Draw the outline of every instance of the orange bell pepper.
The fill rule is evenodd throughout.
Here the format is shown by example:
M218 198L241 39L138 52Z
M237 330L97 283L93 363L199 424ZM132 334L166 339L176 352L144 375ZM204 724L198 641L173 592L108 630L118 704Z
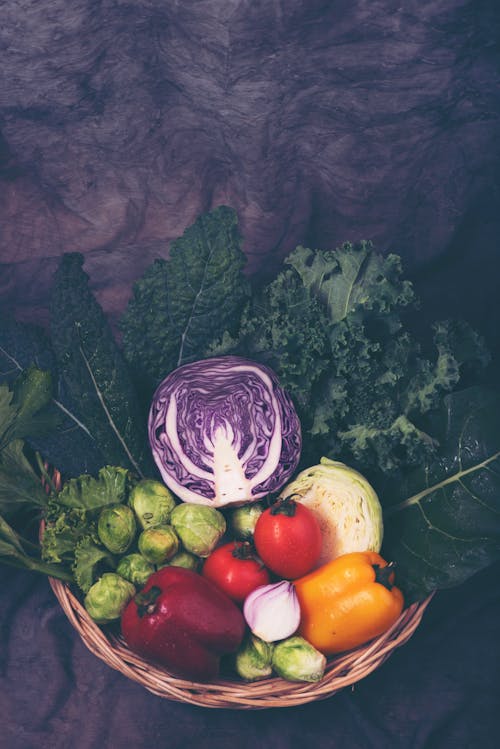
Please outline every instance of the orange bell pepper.
M364 644L387 630L400 617L404 604L403 594L394 584L394 571L378 553L368 551L348 553L336 558L294 582L301 610L301 620L298 633L325 655L343 652Z

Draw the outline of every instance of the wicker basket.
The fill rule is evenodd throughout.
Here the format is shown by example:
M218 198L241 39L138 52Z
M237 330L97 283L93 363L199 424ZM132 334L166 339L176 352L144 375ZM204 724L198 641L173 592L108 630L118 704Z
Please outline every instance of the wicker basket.
M258 682L248 683L236 680L220 679L211 683L197 683L174 677L165 670L146 662L128 649L121 637L109 633L99 627L90 617L78 599L71 591L68 585L49 577L51 586L64 612L88 649L109 666L137 682L156 695L175 701L216 708L253 709L294 706L329 697L345 687L355 684L380 666L394 650L408 641L418 626L431 597L408 607L390 629L367 645L329 660L324 677L317 683L290 682L280 678L267 678Z
M432 595L420 602L407 607L393 626L383 634L366 645L329 660L323 678L317 683L291 682L275 676L251 683L236 679L221 679L208 683L197 683L181 679L172 675L166 670L145 661L129 649L121 637L103 629L94 622L68 584L49 577L50 585L65 614L87 648L110 667L118 671L160 697L204 707L239 709L259 709L296 706L313 701L327 698L344 688L353 685L374 671L391 655L394 650L407 642L418 627ZM56 485L60 485L60 476L56 470L54 478ZM43 534L43 524L39 530Z

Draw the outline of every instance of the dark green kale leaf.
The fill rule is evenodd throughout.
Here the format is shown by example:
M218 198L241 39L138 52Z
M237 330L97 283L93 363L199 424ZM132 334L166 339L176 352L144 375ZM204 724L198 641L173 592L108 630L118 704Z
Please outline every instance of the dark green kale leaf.
M383 555L396 564L399 584L403 587L408 602L424 597L434 590L458 585L472 575L500 558L500 423L498 417L500 410L500 394L488 388L473 387L444 396L439 409L429 414L429 428L439 441L439 453L425 460L419 468L405 476L385 499Z
M51 315L51 329L53 345L61 378L65 389L78 409L76 415L79 421L85 425L107 463L130 467L140 475L154 470L147 443L146 421L131 376L102 309L89 288L88 277L82 269L83 255L76 253L64 255L56 273L52 296Z
M302 464L308 464L322 454L350 463L372 479L395 474L417 464L435 453L438 442L421 424L423 415L440 404L442 398L488 362L488 356L480 337L464 322L444 322L435 324L433 345L422 345L405 322L405 311L415 306L417 301L412 285L404 279L400 258L394 254L383 258L368 241L356 245L347 243L334 250L313 250L299 246L285 261L286 270L246 307L238 335L224 336L209 349L215 353L238 353L271 364L296 402L303 429Z
M358 244L344 243L340 248L333 250L313 250L300 246L289 255L285 262L296 270L305 286L313 291L322 302L327 311L331 325L335 325L348 317L350 313L360 309L382 315L387 325L389 321L386 316L415 302L415 295L411 283L402 278L402 269L400 256L392 254L386 257L375 253L371 242L363 241ZM396 317L394 321L396 331L400 325Z
M296 273L288 269L281 272L276 279L261 291L243 311L238 339L226 334L222 339L211 346L210 353L214 355L240 354L271 367L279 376L281 385L292 395L299 407L309 405L312 391L328 363L327 319L321 304L302 283ZM302 418L307 419L305 412Z
M26 435L26 442L52 465L57 467L64 475L79 475L86 472L95 473L106 462L99 449L85 422L76 415L75 405L59 375L51 342L45 331L38 326L17 321L4 314L0 320L0 383L11 384L24 372L33 366L51 373L53 390L51 400L46 407L46 413L52 423L52 428L37 434Z
M133 296L121 321L125 356L142 388L150 395L156 386L170 371L183 364L203 357L210 342L227 331L236 333L242 308L249 295L249 284L242 273L246 258L241 250L236 213L232 209L222 206L199 217L195 223L184 232L183 236L172 243L169 260L156 260L135 285Z

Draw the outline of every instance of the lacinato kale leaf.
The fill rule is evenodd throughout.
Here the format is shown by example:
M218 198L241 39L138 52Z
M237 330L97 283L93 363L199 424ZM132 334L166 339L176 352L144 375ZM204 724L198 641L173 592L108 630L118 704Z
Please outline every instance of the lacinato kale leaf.
M431 414L429 428L439 441L439 452L405 477L386 499L383 554L396 564L399 583L404 589L408 602L422 598L434 590L458 585L472 575L500 558L500 421L500 398L499 393L486 388L474 387L445 396L439 409Z
M153 469L147 442L146 421L131 376L102 309L89 288L88 277L83 270L83 255L72 253L63 256L55 277L52 295L51 314L51 334L59 372L65 389L75 405L78 420L85 425L107 463L130 467L140 475Z
M39 326L20 322L5 315L0 319L0 383L12 383L24 372L34 366L51 373L52 383L52 397L46 408L46 413L54 427L41 433L26 435L26 442L43 456L46 461L55 466L65 475L73 476L88 472L95 473L106 462L84 419L77 416L75 405L63 381L59 376L56 360L50 339L45 331Z
M236 333L242 308L249 295L249 284L242 273L246 258L241 249L237 218L233 209L223 206L203 215L171 245L169 260L156 260L135 284L133 295L121 321L125 356L142 388L150 395L156 386L170 371L183 364L203 357L210 342L227 331Z

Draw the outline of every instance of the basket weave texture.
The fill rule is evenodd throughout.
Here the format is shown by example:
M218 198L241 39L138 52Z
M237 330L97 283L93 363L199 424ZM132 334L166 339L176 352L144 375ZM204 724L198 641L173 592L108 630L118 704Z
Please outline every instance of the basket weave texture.
M419 625L425 610L432 596L407 608L389 630L365 646L329 660L324 677L317 683L292 682L276 677L249 683L235 680L222 679L209 683L197 683L181 679L172 675L164 669L147 662L129 650L121 637L107 632L95 623L67 584L49 577L52 589L68 619L88 649L108 665L160 697L204 707L243 709L258 709L295 706L329 697L344 688L361 680L381 665L395 649L407 642Z

